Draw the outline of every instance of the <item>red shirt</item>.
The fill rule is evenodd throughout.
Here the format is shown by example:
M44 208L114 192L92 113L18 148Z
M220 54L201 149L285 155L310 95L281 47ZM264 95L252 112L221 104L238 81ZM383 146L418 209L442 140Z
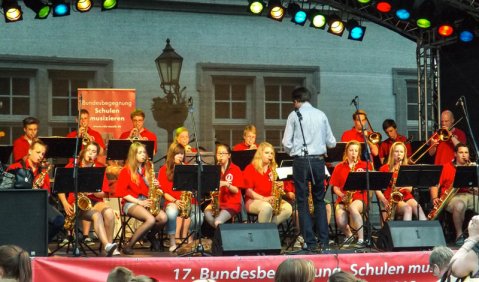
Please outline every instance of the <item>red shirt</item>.
M240 143L239 143L235 145L234 146L232 150L235 151L239 151L250 150L250 146L248 145L244 142ZM258 147L258 146L255 142L256 147Z
M102 187L102 191L107 193L110 192L108 178L107 180L106 173L104 175ZM87 195L87 197L96 202L102 202L103 200L103 198L99 198L93 195L94 194L91 194ZM69 193L67 200L70 204L74 203L75 201L74 193ZM104 167L104 165L103 164L96 161L95 160L94 167ZM65 166L66 168L70 168L74 167L74 163L72 161Z
M451 139L447 140L449 141L440 141L437 147L435 155L435 159L434 164L438 165L439 164L443 164L447 163L452 162L455 157L454 154L454 147L453 143ZM454 135L456 135L458 140L462 143L466 144L466 137L465 133L461 130L457 128L455 128L450 132Z
M410 143L408 142L406 137L401 135L398 135L396 140L394 140L390 138L387 139L382 142L381 143L379 147L379 156L380 158L384 158L387 160L389 153L393 143L398 142L402 142L405 144L407 151L407 155L409 158L412 154L412 149Z
M227 186L221 186L220 189L219 201L220 209L231 209L238 213L241 209L241 202L242 194L240 190L236 193L232 193ZM221 176L221 180L226 181L232 185L236 186L240 189L244 187L243 173L239 167L232 163L230 163L229 168Z
M25 135L22 135L22 136L16 139L13 144L13 162L17 162L27 155L29 150L30 144L26 138L25 139Z
M243 172L244 180L244 185L246 189L251 188L255 192L259 194L264 197L268 197L271 196L272 188L272 173L269 167L265 174L260 174L254 167L252 164L249 164Z
M138 175L139 184L134 183L131 179L131 175L129 167L125 166L120 171L116 185L116 194L120 197L124 197L130 195L138 199L139 195L148 196L149 189L142 175L145 172L143 167L141 173L142 174Z
M157 138L155 134L145 128L142 129L144 130L140 132L140 136L146 138L146 140L153 140L154 142L154 155L157 151ZM133 129L130 130L125 132L124 132L121 134L119 139L128 139L129 135L130 137L131 132ZM152 157L151 155L150 157Z
M340 187L341 192L345 193L347 192L343 189L346 182L347 177L350 171L351 170L347 161L346 162L342 162L337 165L334 170L330 180L330 185ZM367 204L368 197L367 196L367 191L356 191L353 195L353 200L360 200ZM367 163L361 160L357 163L355 167L355 171L365 171ZM336 203L342 202L342 198L338 196Z
M348 142L354 140L358 141L359 142L364 142L364 140L363 135L361 131L357 131L354 126L352 129L345 131L344 132L341 138L341 142ZM366 132L369 134L372 132L368 131Z
M439 196L442 196L448 188L449 188L453 185L455 176L456 169L453 163L452 162L448 162L448 163L443 164L443 168L439 182L439 186L440 192ZM457 193L467 193L469 192L468 188L459 188L459 192L458 190Z
M87 132L88 135L90 135L91 141L94 141L98 143L102 149L105 149L105 145L102 137L100 133L88 127ZM72 138L77 137L77 132L76 130L71 132L65 137L69 137ZM83 149L83 144L82 147ZM99 151L98 153L100 153Z
M33 170L28 161L25 161L25 168L21 162L17 162L10 165L7 169L7 171L9 171L20 168L23 168L31 170L33 172ZM39 188L46 190L50 193L50 183L49 174L47 173L44 178L43 183L44 184L40 187ZM35 183L35 182L39 176L40 178L41 171L42 171L46 169L40 169L42 170L37 169L33 174L34 176L34 181L31 183Z
M400 171L393 171L393 175L392 176L391 181L388 187L385 191L384 194L385 198L389 201L392 190L392 181L398 177L398 172ZM398 190L403 194L403 201L406 201L414 198L412 194L409 190L403 189ZM384 164L379 170L379 171L384 172L390 172L388 164Z

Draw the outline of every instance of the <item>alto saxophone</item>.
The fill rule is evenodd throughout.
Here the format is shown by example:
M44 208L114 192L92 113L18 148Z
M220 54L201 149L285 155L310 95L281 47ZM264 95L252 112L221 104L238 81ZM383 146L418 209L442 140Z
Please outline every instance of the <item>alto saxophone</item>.
M403 201L403 195L396 186L395 184L396 184L397 177L393 177L391 181L393 181L391 183L392 191L390 195L389 204L390 209L387 212L387 213L386 221L390 221L395 219L396 208L399 202ZM394 172L398 171L394 168Z
M92 203L90 199L86 193L78 193L76 202L78 203L78 208L83 211L88 211L92 209ZM73 207L73 213L72 215L65 218L64 227L67 231L69 231L73 230L76 216L76 204L74 204ZM94 164L91 166L93 167L96 165Z
M281 211L282 198L285 193L283 189L280 185L278 185L276 180L277 180L278 175L275 169L272 169L273 178L272 185L272 193L271 193L274 199L273 202L272 206L273 210L273 215L278 215Z
M308 182L308 188L309 192L308 197L308 205L309 211L311 215L314 215L314 205L312 193L312 183L310 182Z
M345 195L342 199L342 202L346 210L348 209L353 200L353 194L357 191L346 191ZM354 172L356 168L358 161L356 158L354 158L352 167L350 168L350 172Z
M213 217L217 217L218 216L220 212L219 201L219 191L213 191L210 193L211 199L211 203L212 213Z
M181 217L185 219L189 218L190 216L191 211L192 207L191 206L192 192L190 191L182 191L180 197L180 202L181 200L184 204L184 208L180 208L179 215Z
M43 184L44 180L46 176L53 167L53 166L51 163L47 168L46 170L42 171L38 177L36 179L33 184L32 189L39 189Z
M160 207L160 200L164 193L161 188L157 185L154 184L155 176L155 174L154 165L150 158L149 162L150 166L150 170L149 187L148 197L151 201L152 202L150 207L148 208L151 214L156 217L159 213L161 208Z

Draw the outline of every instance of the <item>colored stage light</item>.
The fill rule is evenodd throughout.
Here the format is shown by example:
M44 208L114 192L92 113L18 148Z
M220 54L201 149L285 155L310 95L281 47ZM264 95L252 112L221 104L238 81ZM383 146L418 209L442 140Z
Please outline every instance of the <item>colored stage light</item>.
M66 1L58 0L53 0L52 3L53 17L59 17L66 16L70 15L70 8L69 3L64 2Z
M379 12L386 13L390 12L392 7L391 3L388 1L378 1L376 4L376 8Z
M466 29L459 32L459 40L462 42L468 43L472 41L474 38L474 32L472 30L468 30Z
M110 10L114 9L118 7L118 1L116 0L103 0L102 3L101 10L104 11Z
M303 26L304 26L305 23L307 19L307 16L306 11L303 10L298 4L294 3L290 3L288 7L288 11L292 18L291 21L296 24Z
M328 31L330 33L338 36L342 36L343 33L345 28L345 24L344 23L339 16L335 15L332 15L329 20L328 22L329 26Z
M253 0L249 0L249 3L248 10L251 14L256 15L261 15L262 11L263 12L265 5L266 5L264 1Z
M50 13L51 9L50 5L40 0L24 0L25 5L33 11L36 13L35 19L46 19Z
M349 32L348 39L358 41L362 41L365 33L366 27L359 24L357 20L352 19L347 22L346 27L347 28Z
M396 17L400 20L404 20L404 21L409 19L410 17L410 12L406 9L397 9L395 15L396 13Z
M93 6L93 4L91 0L76 0L75 6L77 11L82 12L86 12L90 11Z
M268 17L274 20L278 21L282 21L285 15L285 8L279 0L270 0L268 4Z
M452 25L448 23L446 24L441 24L438 28L438 34L444 37L448 37L452 35L454 31L454 29Z
M316 28L320 29L324 29L326 25L326 18L324 14L318 10L311 10L309 13L310 26Z
M19 6L17 1L8 0L3 0L2 3L2 7L4 15L5 21L8 22L6 23L19 21L23 19L22 16L23 14L20 6Z

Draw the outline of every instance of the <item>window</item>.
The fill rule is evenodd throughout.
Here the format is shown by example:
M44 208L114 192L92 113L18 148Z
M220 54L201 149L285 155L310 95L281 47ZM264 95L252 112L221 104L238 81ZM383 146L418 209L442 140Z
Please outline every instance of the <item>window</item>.
M78 95L77 88L89 88L95 74L91 72L65 71L60 72L56 71L51 71L50 74L52 98L52 117L75 117L78 112Z

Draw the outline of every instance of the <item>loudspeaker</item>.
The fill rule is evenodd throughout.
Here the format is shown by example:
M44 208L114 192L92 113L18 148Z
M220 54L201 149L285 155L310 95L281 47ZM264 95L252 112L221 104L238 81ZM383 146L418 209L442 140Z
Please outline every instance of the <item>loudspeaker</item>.
M422 249L429 249L439 245L446 245L446 244L442 228L439 221L392 221L390 222L386 222L378 237L377 246L381 249L388 251Z
M280 254L281 250L281 246L278 229L276 225L272 223L255 223L251 224L220 224L215 232L212 247L212 253L217 256L228 255L255 255L276 254Z
M48 252L47 221L47 206L48 192L39 188L38 190L4 190L0 191L0 222L3 226L0 229L0 245L13 244L21 247L25 250L32 256L47 256Z

